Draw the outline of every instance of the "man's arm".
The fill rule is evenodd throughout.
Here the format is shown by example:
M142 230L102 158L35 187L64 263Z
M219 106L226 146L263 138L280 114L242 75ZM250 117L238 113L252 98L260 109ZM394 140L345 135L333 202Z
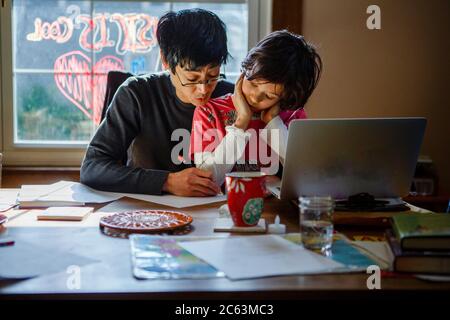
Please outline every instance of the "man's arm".
M128 167L122 160L126 156L128 148L133 140L140 132L140 104L134 92L127 86L121 86L108 109L105 119L100 126L89 144L81 169L80 176L81 182L96 189L107 191L130 193L153 194L160 194L164 191L181 196L209 196L218 194L221 190L213 183L210 173L196 168L190 168L174 173L169 173L168 171Z
M81 182L96 189L107 191L150 194L161 194L163 185L167 178L169 172L160 170L127 167L122 161L131 143L140 131L140 105L134 92L127 86L121 86L114 98L107 112L105 119L101 124L91 141L89 145L81 168L80 177Z

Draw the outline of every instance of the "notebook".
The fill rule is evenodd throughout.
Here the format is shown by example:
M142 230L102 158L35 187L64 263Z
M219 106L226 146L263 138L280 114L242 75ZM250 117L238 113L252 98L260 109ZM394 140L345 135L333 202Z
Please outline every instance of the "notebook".
M94 208L92 207L50 207L41 213L37 215L37 220L47 220L68 221L82 221L89 213L93 212Z

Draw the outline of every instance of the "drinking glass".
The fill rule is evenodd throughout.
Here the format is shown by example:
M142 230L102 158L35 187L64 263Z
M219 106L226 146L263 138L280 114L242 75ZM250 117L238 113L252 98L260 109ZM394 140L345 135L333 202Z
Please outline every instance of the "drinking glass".
M331 250L333 238L333 229L332 214L334 210L334 201L332 197L327 196L325 197L299 197L300 221L300 228L302 243L305 248L309 249L322 254L327 255L331 255Z

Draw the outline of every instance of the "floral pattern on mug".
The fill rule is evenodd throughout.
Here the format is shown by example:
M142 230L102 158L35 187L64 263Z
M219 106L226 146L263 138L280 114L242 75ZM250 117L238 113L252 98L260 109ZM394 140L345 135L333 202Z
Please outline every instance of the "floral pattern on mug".
M259 220L260 219L263 208L263 198L252 198L247 201L245 205L242 214L243 222L249 225L255 225Z

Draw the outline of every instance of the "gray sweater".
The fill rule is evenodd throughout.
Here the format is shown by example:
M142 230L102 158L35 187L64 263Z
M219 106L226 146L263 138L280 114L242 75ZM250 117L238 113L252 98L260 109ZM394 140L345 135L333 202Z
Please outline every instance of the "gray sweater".
M172 148L180 142L171 140L172 132L177 129L184 128L190 133L195 106L184 103L178 99L168 73L161 73L129 78L119 88L112 102L107 111L105 118L97 130L88 147L80 172L80 182L99 190L130 193L155 194L161 194L163 186L170 172L176 172L192 166L194 164L175 164L171 158ZM218 97L233 91L234 85L221 80L217 85L212 97ZM183 142L189 144L189 140Z

